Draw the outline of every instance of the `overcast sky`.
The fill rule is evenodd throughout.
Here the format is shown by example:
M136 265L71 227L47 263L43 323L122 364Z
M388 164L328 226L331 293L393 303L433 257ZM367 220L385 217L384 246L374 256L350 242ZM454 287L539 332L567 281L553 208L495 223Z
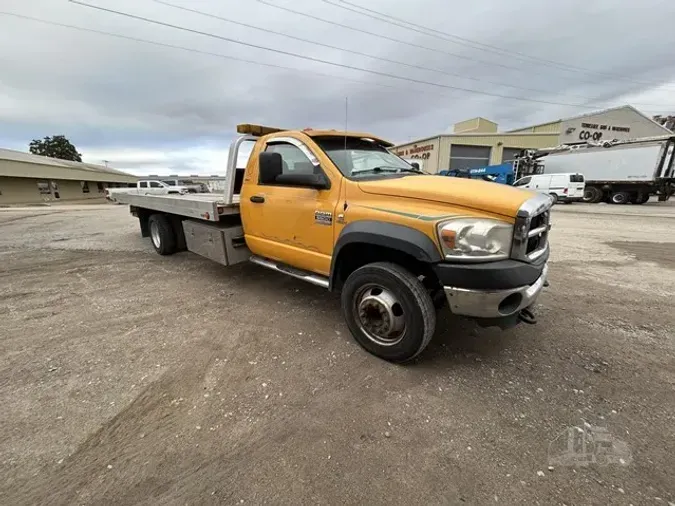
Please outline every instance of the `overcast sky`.
M476 116L487 117L506 129L629 103L646 113L675 113L675 3L670 0L619 2L615 0L560 0L552 3L539 0L346 0L228 0L169 0L165 2L326 45L374 56L368 57L257 30L147 0L81 0L91 4L251 44L362 69L356 70L264 50L98 10L61 0L0 0L0 11L192 49L188 51L61 27L0 14L0 147L26 151L31 139L58 134L66 135L90 163L102 163L138 174L222 174L236 124L249 122L294 128L314 127L345 128L345 97L348 97L348 129L372 132L398 143L447 131L456 122ZM438 31L429 36L420 27L402 28L356 12L356 5ZM278 9L274 5L310 14L313 18ZM552 103L548 104L487 95L478 92ZM320 21L316 17L357 29L353 30ZM233 60L226 57L256 61L267 66Z

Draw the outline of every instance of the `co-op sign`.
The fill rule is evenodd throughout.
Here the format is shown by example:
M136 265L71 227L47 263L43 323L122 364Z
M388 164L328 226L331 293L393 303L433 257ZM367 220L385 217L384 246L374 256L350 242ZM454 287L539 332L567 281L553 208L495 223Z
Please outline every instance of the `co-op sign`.
M628 138L630 133L630 127L607 124L582 122L579 124L569 124L563 130L565 137L571 137L576 142L608 140ZM571 139L566 140L571 141Z
M395 154L400 157L405 157L413 159L418 159L425 160L429 159L434 148L434 143L430 144L419 145L415 144L411 147L406 148L402 148L395 151Z

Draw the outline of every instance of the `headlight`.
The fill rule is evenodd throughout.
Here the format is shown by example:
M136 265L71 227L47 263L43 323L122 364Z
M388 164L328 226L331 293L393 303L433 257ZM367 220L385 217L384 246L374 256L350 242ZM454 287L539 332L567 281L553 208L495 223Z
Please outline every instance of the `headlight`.
M510 255L513 232L513 225L501 221L483 218L460 218L439 223L437 227L440 244L447 259L466 262L477 262L507 259Z

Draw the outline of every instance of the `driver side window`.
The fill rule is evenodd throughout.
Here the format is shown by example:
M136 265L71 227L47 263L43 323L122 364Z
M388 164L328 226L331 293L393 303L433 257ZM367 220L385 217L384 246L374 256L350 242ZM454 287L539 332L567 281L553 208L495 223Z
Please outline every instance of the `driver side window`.
M266 148L266 152L275 152L280 154L282 158L282 175L293 174L311 174L315 173L314 166L307 156L297 146L287 143L276 143L274 144L269 144Z
M514 186L524 186L528 184L531 180L531 177L526 177L521 179L514 184Z

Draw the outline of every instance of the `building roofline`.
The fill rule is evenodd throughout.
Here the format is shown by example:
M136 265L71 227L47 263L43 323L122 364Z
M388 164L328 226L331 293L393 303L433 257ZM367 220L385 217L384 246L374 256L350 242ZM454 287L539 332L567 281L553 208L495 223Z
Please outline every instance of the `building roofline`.
M115 176L128 176L135 177L134 175L120 170L85 162L79 162L68 160L64 160L5 148L0 148L0 160L21 163L26 163L47 166L62 169L72 169L86 171L93 173L100 173Z
M10 170L6 170L0 164L0 177L27 179L42 179L65 180L99 182L135 182L140 178L132 174L121 172L100 171L76 167L71 167L63 165L42 164L23 160L6 159L0 157L0 162L6 161L15 164L27 165L33 167L39 167L43 170L46 168L52 170L57 170L61 173L47 175L43 172L39 174L31 173L29 169L22 169L21 173L17 174Z
M625 104L623 105L582 114L563 118L514 129L508 130L507 133L518 133L524 130L557 123L574 120L605 113L627 108L638 114L661 128L666 132L671 132L666 128L643 113L633 106L629 104Z

